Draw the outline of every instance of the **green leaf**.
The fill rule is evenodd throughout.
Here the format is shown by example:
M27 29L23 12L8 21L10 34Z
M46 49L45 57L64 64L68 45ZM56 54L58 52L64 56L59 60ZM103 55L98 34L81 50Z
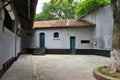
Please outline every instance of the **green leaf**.
M84 16L85 16L96 10L105 5L109 3L111 1L109 0L83 0L77 4L76 10L76 14L78 18Z

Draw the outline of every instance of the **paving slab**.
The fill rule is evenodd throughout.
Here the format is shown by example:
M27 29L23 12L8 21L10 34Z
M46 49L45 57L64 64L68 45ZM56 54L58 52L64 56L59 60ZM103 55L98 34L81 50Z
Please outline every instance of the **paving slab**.
M93 77L93 69L96 67L103 65L108 65L109 63L109 58L99 56L91 55L47 55L43 56L33 56L32 59L33 57L33 62L35 70L36 70L36 74L38 75L38 80L96 80Z
M32 55L24 55L20 56L18 60L15 62L14 63L2 77L0 80L32 80L33 76L32 78L33 74L33 66L32 59Z
M109 63L109 58L99 56L91 55L47 55L43 56L35 55L23 55L19 57L19 58L10 68L2 77L0 80L96 80L93 77L93 69L96 67L103 65L108 65Z

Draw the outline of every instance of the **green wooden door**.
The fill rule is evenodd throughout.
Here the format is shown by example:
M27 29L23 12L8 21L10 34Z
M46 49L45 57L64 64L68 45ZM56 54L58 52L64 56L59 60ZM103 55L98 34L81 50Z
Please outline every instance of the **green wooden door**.
M70 37L70 53L72 54L76 54L76 50L75 43L75 37Z
M45 34L44 33L40 33L40 48L44 48L45 46Z

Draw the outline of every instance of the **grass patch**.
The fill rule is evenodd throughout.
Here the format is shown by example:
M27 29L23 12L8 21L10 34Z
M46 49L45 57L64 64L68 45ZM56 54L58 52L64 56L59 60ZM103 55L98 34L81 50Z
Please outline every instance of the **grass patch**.
M120 79L120 74L118 73L110 73L107 71L108 67L106 66L102 66L97 68L98 72L99 72L104 75L109 76L111 77Z

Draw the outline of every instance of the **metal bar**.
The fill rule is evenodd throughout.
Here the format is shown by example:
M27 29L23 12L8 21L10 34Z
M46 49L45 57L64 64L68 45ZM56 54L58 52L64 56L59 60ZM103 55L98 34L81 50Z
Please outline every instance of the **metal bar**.
M7 6L12 2L12 0L10 1L1 8L2 9L3 9Z

